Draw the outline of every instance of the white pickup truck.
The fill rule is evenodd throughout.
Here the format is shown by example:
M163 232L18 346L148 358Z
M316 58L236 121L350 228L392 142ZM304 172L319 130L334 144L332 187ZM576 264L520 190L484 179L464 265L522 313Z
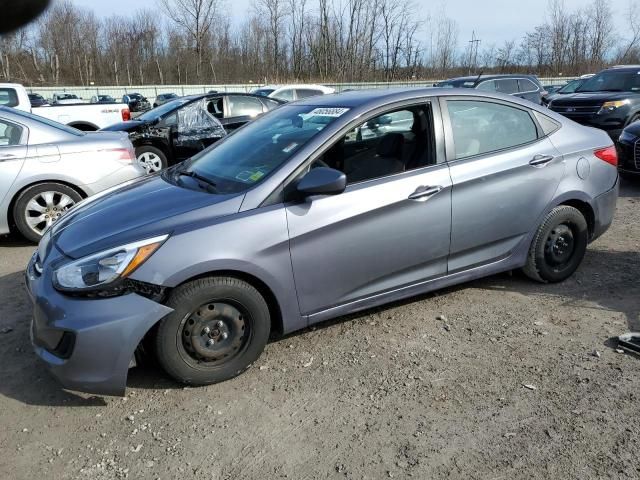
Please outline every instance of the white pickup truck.
M32 107L25 87L19 84L0 83L0 105L11 107L38 115L73 127L85 131L93 131L131 119L129 107L125 103L102 104L92 104L82 103L66 105L59 105Z

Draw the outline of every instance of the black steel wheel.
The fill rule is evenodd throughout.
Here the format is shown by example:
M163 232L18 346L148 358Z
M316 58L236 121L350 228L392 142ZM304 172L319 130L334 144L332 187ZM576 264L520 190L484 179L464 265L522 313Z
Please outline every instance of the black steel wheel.
M160 364L175 379L186 384L201 385L215 383L229 379L243 372L259 357L269 339L270 327L269 309L264 299L252 285L239 279L227 277L206 277L175 288L166 304L175 310L161 322L156 333L156 353Z
M530 248L527 263L523 269L524 273L532 279L543 282L561 282L573 274L581 263L586 251L589 236L587 223L581 212L573 207L564 205L555 208L549 213L535 235Z

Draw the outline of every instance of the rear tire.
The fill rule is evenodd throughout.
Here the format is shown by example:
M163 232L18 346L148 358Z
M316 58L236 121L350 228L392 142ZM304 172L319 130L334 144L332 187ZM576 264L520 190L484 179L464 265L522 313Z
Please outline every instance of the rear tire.
M577 269L585 255L589 236L587 221L579 210L570 206L563 205L555 208L548 214L538 229L530 247L526 265L524 266L523 271L530 279L545 283L554 283L563 281L572 275Z
M158 148L148 145L144 145L136 148L135 153L137 162L149 173L156 173L168 167L168 161L164 152Z
M221 382L241 374L260 356L268 341L271 323L268 306L261 294L247 282L231 277L206 277L188 283L176 288L171 294L166 305L175 310L160 322L156 335L156 353L159 363L168 374L179 382L192 385L205 385Z
M47 182L34 185L26 189L17 197L13 209L13 219L20 234L30 241L37 243L48 226L54 223L71 207L82 200L82 196L75 190L67 185L51 182Z

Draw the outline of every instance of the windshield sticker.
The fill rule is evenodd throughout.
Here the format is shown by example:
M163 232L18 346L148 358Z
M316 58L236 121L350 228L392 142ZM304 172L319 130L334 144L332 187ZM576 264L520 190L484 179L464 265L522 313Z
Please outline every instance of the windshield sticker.
M257 181L265 175L265 173L261 171L257 171L250 176L249 179L254 182Z
M239 173L238 173L235 178L243 182L248 182L253 174L253 172L247 171L243 171Z
M348 111L349 111L349 108L330 108L324 107L322 108L317 108L308 113L311 115L316 115L334 117L339 117Z
M289 153L295 149L298 145L297 143L293 142L287 146L283 149L282 150L283 153Z

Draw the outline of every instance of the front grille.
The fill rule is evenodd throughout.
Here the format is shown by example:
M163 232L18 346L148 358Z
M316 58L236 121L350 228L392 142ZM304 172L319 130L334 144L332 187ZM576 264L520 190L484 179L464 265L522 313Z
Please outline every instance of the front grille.
M640 140L635 141L634 150L634 161L636 169L640 170Z
M595 114L602 108L598 105L584 106L553 106L552 104L551 110L561 114L574 115L591 115Z

